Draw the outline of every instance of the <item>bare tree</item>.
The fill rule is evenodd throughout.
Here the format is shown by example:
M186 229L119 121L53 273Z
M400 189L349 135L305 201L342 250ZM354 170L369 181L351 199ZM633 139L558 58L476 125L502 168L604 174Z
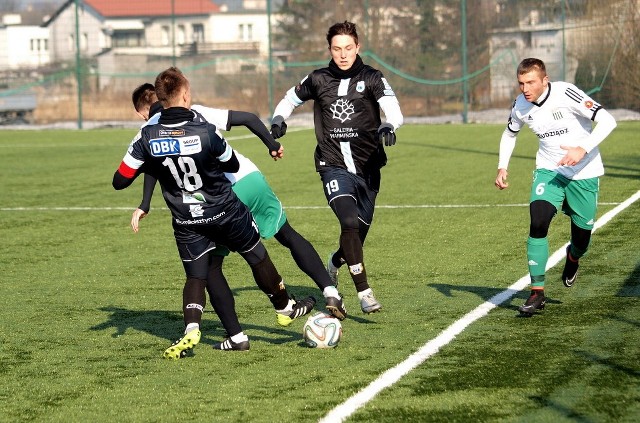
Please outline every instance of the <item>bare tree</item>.
M638 1L617 1L613 8L619 10L619 14L614 15L613 28L618 29L615 42L616 51L612 61L611 76L605 83L606 90L611 93L611 107L626 108L640 112L640 7Z
M485 71L490 65L489 39L495 29L511 29L516 35L519 27L542 25L557 31L561 26L567 35L567 46L563 64L575 72L575 83L586 91L594 89L599 91L595 97L609 107L625 107L638 110L640 99L639 45L640 33L639 1L635 0L489 0L397 0L393 2L382 0L299 0L287 2L284 8L284 18L275 32L276 44L280 50L290 53L289 59L295 61L328 61L326 31L331 24L344 20L356 21L362 47L361 52L366 62L381 67L404 104L414 100L416 113L459 111L464 90L460 78L467 78L470 106L489 107L490 73ZM466 48L463 49L461 9L466 4ZM467 75L463 75L463 58L467 65Z

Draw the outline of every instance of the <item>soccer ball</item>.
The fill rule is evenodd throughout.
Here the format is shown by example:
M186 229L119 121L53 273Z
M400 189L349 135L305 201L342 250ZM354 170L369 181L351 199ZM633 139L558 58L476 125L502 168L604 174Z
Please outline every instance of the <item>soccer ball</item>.
M309 316L303 327L303 337L305 342L309 347L316 348L332 348L336 346L340 340L342 335L342 327L340 321L334 317L322 312L319 312Z

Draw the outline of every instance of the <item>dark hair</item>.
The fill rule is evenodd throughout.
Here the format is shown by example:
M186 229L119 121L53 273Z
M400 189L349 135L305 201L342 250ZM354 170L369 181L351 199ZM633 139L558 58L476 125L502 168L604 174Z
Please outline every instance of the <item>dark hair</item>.
M347 35L353 37L356 45L358 44L358 35L356 29L356 23L345 21L341 23L337 23L331 26L328 31L326 37L330 48L331 46L331 42L333 37L337 35Z
M136 111L139 111L144 108L149 106L153 103L157 101L154 85L150 83L144 83L135 89L132 94L132 102Z
M167 103L169 102L179 95L181 89L189 84L188 80L178 68L174 67L170 67L157 76L155 82L155 90L158 100L162 102L163 106L167 107Z
M518 66L517 71L517 75L521 75L526 74L533 71L538 71L542 77L546 76L546 68L544 63L542 60L535 58L527 58L522 60Z

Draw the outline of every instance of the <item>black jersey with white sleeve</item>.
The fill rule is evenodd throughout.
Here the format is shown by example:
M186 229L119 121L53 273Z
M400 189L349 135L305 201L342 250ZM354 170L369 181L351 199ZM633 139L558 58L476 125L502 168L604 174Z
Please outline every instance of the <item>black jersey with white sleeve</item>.
M377 137L377 131L381 123L380 106L380 99L391 99L384 104L398 104L393 90L381 72L367 65L361 64L358 69L347 77L339 77L328 67L316 70L304 78L300 84L290 89L283 100L283 114L288 116L286 104L296 107L309 100L314 100L314 117L317 146L314 154L316 170L320 171L324 166L333 166L347 169L351 173L364 175L373 170L377 170L386 164L386 154ZM396 130L402 122L402 116L397 106L394 116L398 122L392 123ZM279 105L273 114L278 114Z
M196 111L180 108L170 108L163 111L158 124L144 126L133 140L117 172L126 178L134 179L144 164L144 171L157 178L161 185L164 198L177 224L182 225L194 225L210 223L223 215L225 206L237 199L231 189L231 184L224 174L225 171L237 171L238 163L232 149L217 130L215 125L208 123Z

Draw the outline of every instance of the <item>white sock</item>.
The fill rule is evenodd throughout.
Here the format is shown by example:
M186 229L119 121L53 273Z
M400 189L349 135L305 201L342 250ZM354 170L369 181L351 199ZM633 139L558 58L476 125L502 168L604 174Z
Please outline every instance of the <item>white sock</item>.
M359 299L362 300L363 297L372 293L371 287L363 291L357 293Z
M239 333L231 337L230 338L232 342L237 343L248 341L248 336L242 332Z
M197 323L189 323L186 328L184 333L186 334L191 331L195 329L196 330L200 329L199 328L199 324Z
M325 288L324 287L323 294L325 298L332 297L340 299L340 296L338 291L336 287L334 286L329 286Z

